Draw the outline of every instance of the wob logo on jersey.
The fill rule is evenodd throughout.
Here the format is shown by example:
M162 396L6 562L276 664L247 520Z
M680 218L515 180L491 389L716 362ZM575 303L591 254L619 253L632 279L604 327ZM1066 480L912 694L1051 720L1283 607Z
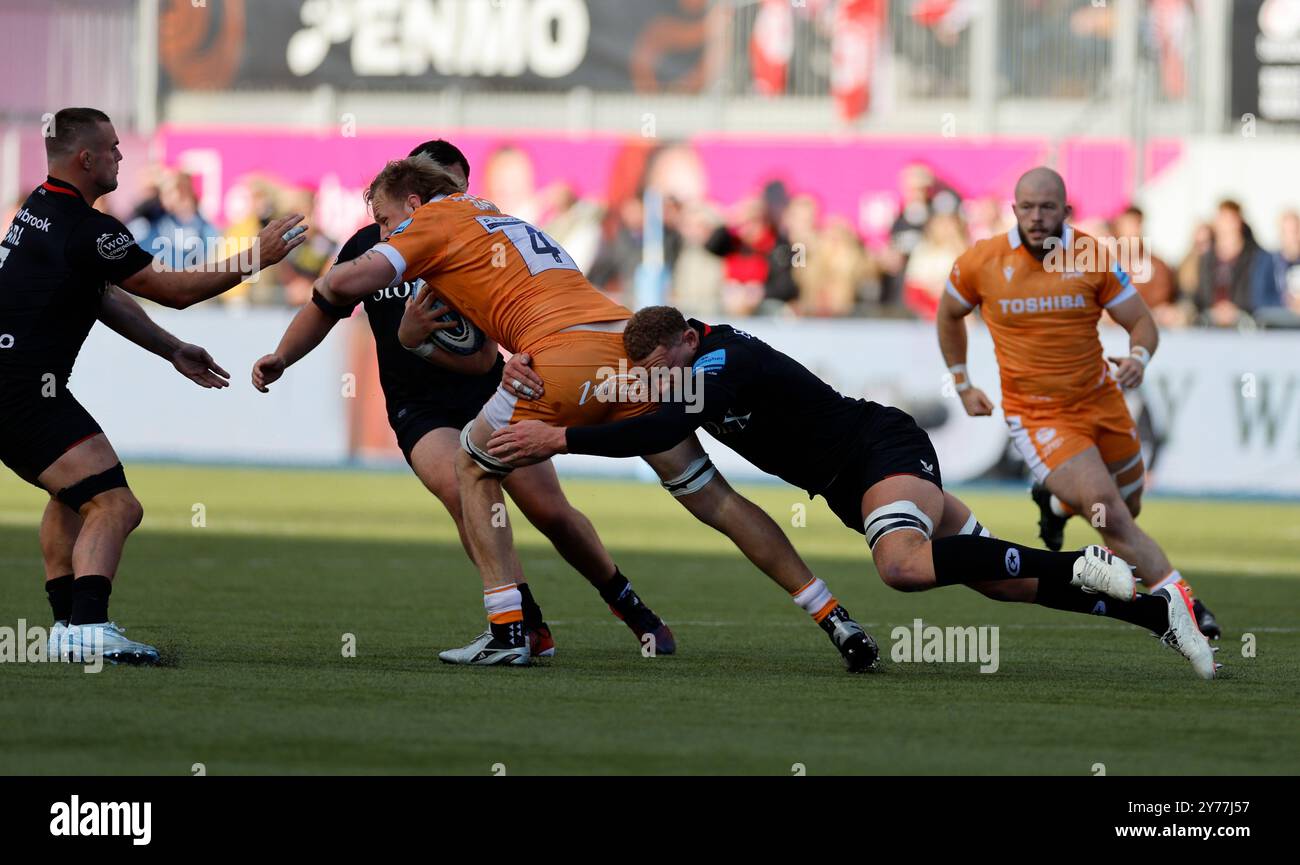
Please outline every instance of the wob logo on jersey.
M1018 577L1021 567L1021 559L1019 549L1012 547L1007 550L1005 556L1005 568L1008 574L1012 577Z
M124 233L111 234L105 233L99 236L97 240L97 250L101 257L107 260L120 260L125 256L130 246L134 243L134 239L128 234Z
M1057 433L1056 429L1051 427L1045 427L1035 431L1035 439L1040 444L1046 444L1056 437Z

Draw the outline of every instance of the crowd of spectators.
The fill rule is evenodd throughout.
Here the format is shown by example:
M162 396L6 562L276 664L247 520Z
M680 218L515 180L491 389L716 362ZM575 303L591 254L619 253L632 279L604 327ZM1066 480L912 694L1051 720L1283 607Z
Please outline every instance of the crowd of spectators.
M865 243L859 227L841 215L822 213L815 195L774 180L727 208L708 202L700 166L688 146L674 145L634 154L615 173L606 202L582 197L565 181L538 187L525 151L507 144L487 159L477 192L508 212L537 224L563 245L599 289L633 307L645 297L663 297L692 314L706 318L747 316L933 318L954 260L974 242L1008 231L1014 223L1009 205L991 198L964 199L923 165L909 165L899 175L899 204L892 223L877 243ZM1110 220L1080 220L1077 228L1098 237L1126 241L1148 266L1128 269L1162 328L1198 326L1233 328L1300 326L1300 214L1291 209L1279 215L1279 249L1261 248L1238 202L1223 200L1211 218L1197 225L1182 258L1168 262L1147 250L1143 211L1131 206ZM215 226L202 215L193 179L181 171L157 169L149 173L127 224L140 243L174 269L233 251L272 219L289 212L316 213L316 193L256 175L240 179L236 195L226 197L229 225ZM312 217L308 240L280 267L269 270L216 301L229 305L296 306L309 300L312 282L329 264L342 238L327 236Z

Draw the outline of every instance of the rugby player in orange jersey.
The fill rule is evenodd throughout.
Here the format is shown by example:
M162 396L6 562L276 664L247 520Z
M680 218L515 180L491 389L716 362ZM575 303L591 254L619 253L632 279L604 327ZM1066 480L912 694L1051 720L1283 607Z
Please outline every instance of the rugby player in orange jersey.
M441 308L430 309L434 295L479 327L490 340L513 353L527 353L544 389L539 398L521 401L516 389L500 387L462 434L457 466L464 523L472 556L482 575L489 630L464 647L439 653L446 663L482 665L525 665L531 660L521 621L522 570L504 514L501 481L514 467L487 454L486 443L492 431L524 417L559 424L596 424L653 411L654 403L612 400L601 386L624 359L622 332L632 312L605 297L588 282L570 256L553 239L522 220L500 213L490 202L465 194L441 166L424 156L389 163L366 192L384 241L353 261L336 266L316 282L316 289L329 303L342 304L395 283L423 279L430 287L408 309L397 335L403 346L437 364L450 362L426 340ZM774 521L752 503L735 493L716 471L694 435L668 450L645 458L668 490L702 521L724 533L824 629L852 672L868 668L877 658L875 643L808 569Z
M994 342L1001 378L1004 415L1014 442L1034 476L1042 539L1051 549L1061 549L1064 523L1071 512L1097 517L1092 520L1109 547L1135 567L1138 578L1152 590L1172 585L1182 594L1204 635L1217 639L1220 627L1202 602L1192 599L1188 586L1159 545L1137 525L1144 473L1139 436L1120 389L1138 387L1159 340L1156 325L1128 276L1096 239L1076 231L1066 221L1070 213L1063 179L1053 170L1038 166L1021 177L1014 188L1017 224L1005 235L981 241L956 260L937 317L939 344L966 412L973 416L991 415L994 406L985 393L973 385L966 368L967 336L963 318L978 306ZM1096 327L1104 308L1130 335L1129 357L1105 359Z

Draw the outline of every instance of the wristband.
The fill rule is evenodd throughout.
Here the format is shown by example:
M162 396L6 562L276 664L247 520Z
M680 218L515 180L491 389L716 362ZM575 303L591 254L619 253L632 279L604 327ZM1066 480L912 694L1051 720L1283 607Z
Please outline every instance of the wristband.
M952 374L955 391L959 393L971 389L972 387L967 374L967 368L966 364L956 364L949 367L949 372Z
M1134 359L1145 369L1149 363L1151 358L1151 354L1149 350L1142 346L1138 345L1132 347L1130 353L1130 357Z

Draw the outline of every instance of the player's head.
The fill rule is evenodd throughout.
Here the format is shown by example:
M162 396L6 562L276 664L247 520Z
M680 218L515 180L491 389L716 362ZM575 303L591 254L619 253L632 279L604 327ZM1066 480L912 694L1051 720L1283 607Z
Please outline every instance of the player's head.
M461 191L467 190L470 173L470 166L467 159L459 148L444 139L437 139L424 142L413 149L408 155L412 157L420 155L428 156L445 168L450 173L461 181Z
M46 131L45 146L50 174L78 185L92 187L96 197L116 189L118 185L118 164L122 158L116 133L108 115L94 108L64 108L56 113Z
M1020 177L1014 191L1014 209L1021 239L1032 251L1042 251L1049 237L1062 237L1063 226L1071 211L1066 201L1066 188L1063 180L1057 172L1043 165L1030 170Z
M695 329L689 326L681 312L671 306L652 306L638 310L627 323L623 335L624 346L630 362L650 370L661 368L671 369L688 367L692 364L699 346L699 335Z
M385 239L408 217L417 209L437 196L448 195L462 191L461 182L444 167L425 154L389 162L375 178L363 195L381 229L381 237Z

